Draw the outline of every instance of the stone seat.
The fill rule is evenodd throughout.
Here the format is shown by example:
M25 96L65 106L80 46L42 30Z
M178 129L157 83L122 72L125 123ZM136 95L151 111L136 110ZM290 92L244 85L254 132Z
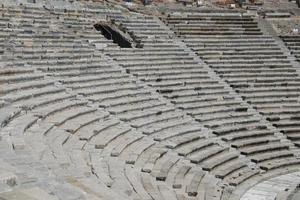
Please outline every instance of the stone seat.
M161 181L165 181L171 168L178 162L179 158L177 156L165 154L164 155L155 165L151 173L152 175L156 177L156 180Z
M257 146L266 144L272 142L279 142L279 138L271 137L258 137L260 138L248 139L243 139L242 141L238 141L231 143L231 146L235 148L241 148L249 146Z
M242 72L249 73L265 73L276 72L280 72L284 73L287 72L291 73L295 72L295 69L289 69L288 67L284 68L272 68L264 67L266 68L255 69L257 68L247 69L238 69L234 68L232 69L230 68L218 69L218 73L222 74L233 73L244 73ZM281 86L281 85L277 84L276 87ZM267 84L264 86L268 86ZM288 85L287 82L286 85ZM271 86L271 84L268 85ZM258 85L257 87L259 87Z
M244 168L246 169L241 173L240 171L237 176L234 176L229 179L230 183L229 184L233 186L237 186L244 182L248 179L254 176L259 174L259 170L255 169Z
M266 84L264 88L257 87L259 88L248 89L238 90L236 90L236 91L241 94L246 93L246 94L257 93L267 93L268 91L271 92L282 92L286 91L291 92L300 90L299 89L298 87L288 86L290 87L278 86L279 85L271 86L272 85L268 86Z
M183 145L188 144L195 141L203 138L204 137L200 136L198 131L201 131L201 128L197 128L199 129L189 130L182 133L182 134L172 138L168 139L165 146L172 149L180 147Z
M99 102L102 105L106 105L108 100L110 102L113 101L123 101L120 99L125 99L129 97L134 97L138 98L140 96L148 96L152 94L149 92L140 90L140 91L131 90L127 91L121 90L116 93L108 94L110 95L105 95L105 97L102 96L104 95L96 95L88 98L91 100L95 102Z
M36 88L24 90L21 94L8 94L0 98L2 99L9 102L15 102L25 100L32 98L38 97L41 96L50 95L64 91L64 89L61 89L56 87L50 86L51 87L38 88L38 89Z
M200 67L196 65L170 65L172 66L166 65L162 65L164 66L148 66L150 67L141 66L131 67L127 69L128 72L132 72L137 74L143 72L148 72L150 73L154 71L154 72L165 71L169 72L173 70L177 71L181 70L182 72L187 71L197 71L205 73L207 71L205 71Z
M183 116L184 115L174 112L171 112L167 113L161 113L160 115L154 116L147 116L147 121L146 121L143 119L131 120L131 126L135 128L139 128L153 124L160 122L162 122L178 118L182 118Z
M103 62L100 61L96 63L87 63L84 65L75 65L77 64L70 65L54 66L50 68L48 67L42 66L44 67L38 67L38 69L44 72L56 72L60 71L64 72L64 71L68 72L73 71L85 70L100 69L104 69L111 68L111 65L103 61ZM119 71L121 71L120 69Z
M142 184L145 190L151 197L152 198L160 200L164 200L164 197L162 196L162 192L163 192L168 192L169 190L167 188L163 187L163 185L159 188L155 183L153 183L154 181L150 179L150 177L145 175L141 175L141 178ZM173 198L169 196L168 198L172 199L173 200L174 198L173 196ZM163 190L161 191L159 189Z
M138 38L141 38L139 37L144 38L142 37L146 36L146 38L150 38L148 37L152 35L158 36L156 35L162 35L162 36L167 38L166 34L172 34L171 32L164 30L159 31L145 30L144 31L140 30L141 31L136 31L134 35L135 36Z
M171 148L173 139L179 138L180 140L180 136L183 136L192 132L198 131L198 132L201 137L205 135L205 133L204 132L200 132L199 124L191 120L190 123L183 123L178 126L173 126L163 130L154 134L153 137L155 141L166 141L162 143Z
M74 90L80 90L85 89L98 88L107 86L118 85L127 85L131 83L131 80L127 80L129 79L127 77L123 77L121 76L118 82L116 79L111 79L101 81L101 78L100 80L96 79L93 79L85 80L85 82L80 84L81 83L77 84L77 82L68 82L65 84L68 84L70 88L71 88Z
M65 111L61 113L56 113L55 115L51 115L47 117L47 121L48 121L55 124L57 126L59 126L65 123L69 120L80 117L82 116L96 111L96 109L95 108L79 107L75 109L70 109Z
M217 156L207 161L204 161L201 165L202 169L207 171L211 171L215 168L227 162L229 162L234 159L238 158L239 154L236 152L230 152L226 153L225 155L225 153L217 155Z
M193 60L193 58L188 56L182 55L177 55L170 54L168 55L164 55L150 56L152 55L147 56L147 59L151 59L151 61L158 60L156 61L163 60ZM145 57L136 57L136 55L135 54L133 58L133 56L129 57L128 56L126 57L121 58L119 57L116 59L119 61L144 61L145 59Z
M214 113L213 115L209 115L209 117L196 116L196 121L198 121L204 124L206 124L203 126L207 126L207 125L212 126L216 125L217 121L218 122L223 125L225 125L229 123L236 122L244 120L251 120L252 117L253 119L253 114L251 113L247 114L249 113L241 114L242 113L234 114L230 114L226 113L216 114Z
M231 30L242 31L257 31L261 30L256 27L252 27L234 26L229 26L225 27L221 25L220 27L218 24L214 24L215 26L202 25L196 26L193 24L194 26L181 26L181 24L177 25L175 25L173 29L177 31L191 31L206 30L227 31Z
M146 126L140 129L139 130L143 132L146 135L150 135L156 133L160 133L158 132L173 128L183 126L183 125L191 123L193 121L189 118L182 118L180 119L176 118L176 119L158 123L155 124L155 127L151 126Z
M163 157L164 154L167 153L167 150L163 148L152 148L151 151L152 152L149 156L145 161L145 163L142 168L141 170L142 172L151 173L152 170L156 162L159 158Z
M220 90L224 88L221 86L212 86L210 85L204 86L201 88L196 88L192 86L188 87L181 86L184 84L181 85L176 87L161 88L156 90L157 92L161 94L165 97L175 99L171 102L177 104L182 104L186 103L191 106L195 106L194 104L198 103L204 100L204 95L210 94L211 93L206 93L204 92L213 90L216 92L216 96ZM198 97L198 101L195 99L188 101L187 99L187 101L183 99L182 93L187 96L188 96L194 93L195 92L197 92L198 95L203 95L201 100ZM177 100L180 96L181 98L178 102Z
M128 80L129 75L125 74L114 74L114 76L108 77L104 75L103 76L97 75L99 76L94 76L90 75L82 77L73 77L66 79L61 80L62 83L65 84L82 84L92 82L103 82L103 86L104 84L111 81L120 79L122 82L123 78L125 81L126 79ZM126 82L128 82L127 80Z
M271 108L266 107L265 111L264 108L265 107L258 107L259 110L260 108L260 113L264 114L265 115L269 116L269 119L273 119L274 122L278 121L280 118L276 118L279 119L277 120L271 117L279 114L283 116L282 117L284 120L284 116L287 115L286 119L291 117L291 115L299 114L299 109L293 108L278 108L278 106L276 107L274 107L270 109Z
M130 112L136 111L138 110L149 109L165 105L167 104L164 102L160 102L156 100L150 100L150 101L139 103L137 103L128 107L128 105L124 105L116 106L112 108L109 108L109 112L113 114L117 114L126 113L128 114Z
M250 124L248 125L241 125L233 127L228 127L220 129L216 129L212 132L215 134L219 136L224 137L229 134L233 134L237 132L247 132L248 130L252 130L256 129L259 130L263 130L267 129L267 126L265 125Z
M158 101L158 98L156 97L151 97L151 95L147 95L149 96L141 97L130 97L130 96L123 99L112 101L105 103L101 103L101 106L107 107L111 107L126 106L126 105L128 106L145 102Z
M236 17L228 18L230 17L217 16L211 17L213 16L204 16L198 17L194 16L186 17L182 16L180 17L168 17L167 19L168 23L183 23L188 21L189 22L193 22L210 21L222 23L222 22L227 23L225 22L232 23L253 23L257 23L250 18L247 18L249 19Z
M267 130L259 130L253 129L255 130L250 130L238 132L231 135L226 136L222 137L222 140L227 141L237 141L242 140L242 141L249 138L256 138L272 136L274 135L274 132L266 129Z
M192 163L200 164L201 163L206 160L223 152L224 151L225 151L229 148L222 147L218 145L215 145L210 148L208 148L204 150L197 152L193 154L188 157Z
M125 175L128 179L130 183L136 191L138 195L141 199L149 200L153 199L152 198L148 192L147 192L145 187L144 189L144 186L141 180L141 175L138 173L132 170L131 170L130 166L125 166Z
M201 80L205 80L209 79L209 76L207 75L191 75L187 74L189 75L178 75L170 77L158 77L160 76L152 77L147 77L143 79L143 81L148 82L157 82L174 81L179 81L184 82L189 81L193 81L197 80L197 81Z
M292 157L294 156L293 152L292 152L288 150L289 151L279 151L275 153L277 154L274 154L274 152L267 153L260 155L258 155L250 157L251 161L257 163L263 162L266 161L275 159L284 158Z
M4 134L8 134L12 137L13 141L15 139L19 139L24 142L19 143L21 144L19 145L15 145L15 148L22 149L24 149L26 144L25 143L22 137L26 130L36 123L39 118L38 117L31 114L28 115L24 114L13 118L14 120L10 122L7 126L5 126L2 130L3 136ZM14 143L15 142L12 142L12 146Z
M155 23L149 23L143 24L139 23L125 22L121 22L120 24L121 26L125 26L127 29L131 30L136 29L148 27L147 28L151 27L149 28L158 28L161 26Z
M11 106L4 106L0 108L1 115L0 118L0 127L2 127L6 126L9 122L10 121L14 118L21 113L21 108L19 108ZM1 141L1 136L0 139Z
M188 195L189 196L194 197L198 195L198 192L200 184L202 180L205 175L205 172L201 171L198 169L192 169L187 173L192 174L189 184L186 187L185 191Z
M276 169L281 168L292 166L299 165L300 162L299 159L297 159L293 157L294 158L283 158L283 159L271 162L268 162L264 164L261 164L260 168L267 171Z
M109 68L106 69L102 68L104 69L99 69L94 70L96 69L89 70L91 69L85 69L74 71L68 71L52 72L51 75L57 77L79 77L92 75L96 75L103 76L103 74L107 76L111 76L115 74L120 74L121 70L117 69L113 69Z
M77 130L75 134L77 135L80 140L84 140L89 141L95 136L101 133L103 138L107 133L106 130L110 129L111 130L119 131L119 133L123 133L124 134L130 131L129 130L127 126L125 133L120 130L123 128L125 129L125 127L119 126L120 122L114 119L110 119L108 114L101 113L101 115L97 118L95 118L95 120L90 121L90 123L85 126L84 126ZM98 147L100 148L100 144Z
M143 118L157 116L167 113L176 111L175 110L175 108L171 106L167 106L167 105L165 106L159 106L143 110L139 110L133 111L129 113L125 113L121 114L118 115L121 120L124 121L142 120Z
M252 43L250 42L259 43L263 43L261 44L268 43L275 43L275 40L269 36L262 35L260 36L222 36L214 35L216 36L211 36L207 35L209 36L200 36L197 38L184 38L184 40L187 44L200 43L210 44L217 45L218 43L235 44Z
M19 75L17 74L13 76L8 76L2 77L1 76L0 81L3 85L3 83L16 83L20 82L31 81L39 79L43 79L45 77L41 74L36 73L32 74L26 74L22 75L24 74Z
M190 111L186 112L192 116L197 119L200 118L200 120L199 120L201 123L201 116L206 115L220 113L220 114L223 113L234 112L236 111L236 107L232 107L226 108L228 107L223 108L217 107L208 107L210 108L193 109L193 111L189 112ZM208 125L207 125L208 127L210 126ZM199 115L200 117L198 117ZM216 128L215 126L214 128Z
M157 24L150 24L150 26L147 26L147 23L143 24L141 27L140 24L138 24L139 26L126 26L123 28L129 32L133 32L134 31L135 33L148 32L155 32L160 33L158 32L168 31L164 28L159 26L154 26ZM129 24L132 25L134 24ZM144 28L141 28L142 27Z
M205 51L207 49L216 51L221 49L228 50L236 49L247 50L251 47L251 49L252 51L252 48L256 48L259 50L263 49L268 50L278 50L278 48L275 43L271 42L250 42L252 41L246 42L242 42L238 43L225 41L221 41L217 43L210 42L204 41L197 41L197 43L187 42L189 47L191 47L198 50L199 51L203 50Z
M190 38L190 35L205 35L209 34L218 35L262 35L262 33L261 32L253 31L254 32L250 31L213 31L209 30L205 31L206 30L197 31L192 31L190 30L186 31L176 31L174 32L183 35L189 35Z
M294 91L288 92L290 91L286 92L279 92L275 91L277 92L269 91L271 92L260 94L254 94L256 95L250 94L243 94L242 97L248 100L249 98L249 100L253 99L268 98L287 97L295 97L299 96L299 93L295 91L294 93Z
M211 27L212 25L216 25L220 28L255 28L257 27L256 23L250 24L231 24L227 23L227 24L220 21L208 21L208 20L204 22L198 21L191 21L193 22L188 24L180 23L177 24L175 22L173 25L174 28L180 28L186 29L204 27Z
M251 147L240 149L241 153L245 155L249 155L262 153L266 153L272 151L277 151L290 149L288 148L290 147L285 144L275 143L269 143L271 144L261 146L259 147Z
M225 63L224 60L218 62L220 63L215 62L213 69L215 69L220 73L222 74L223 71L237 71L242 70L239 72L243 72L245 69L245 72L258 71L279 71L283 70L291 72L295 70L293 68L292 70L291 64L288 62L284 63L278 62L280 63L272 63L266 60L265 61L261 60L253 61L249 60L248 63L244 63L242 60L239 64L239 62L229 63ZM290 81L286 80L288 81L286 82L292 82ZM209 62L211 61L206 61Z
M100 132L97 131L96 135L93 136L90 142L92 143L90 144L94 144L96 149L102 149L106 147L111 142L120 138L129 137L131 129L126 127L121 127L121 129L117 128L117 129L112 128L105 129ZM125 142L123 139L123 143L120 144L116 147L110 152L111 156L115 157L121 154L121 153L127 145L127 141ZM137 137L137 134L135 137L126 139L126 140L133 140L129 142L129 144L135 142L143 137L141 135ZM108 129L108 133L105 134L105 133Z
M208 148L214 144L213 141L206 140L202 140L201 139L182 145L176 149L176 150L180 156L187 156L195 152L200 151L205 148Z
M183 106L183 108L188 109L203 108L218 107L222 108L235 107L239 105L240 105L241 102L237 100L233 101L225 102L227 101L213 102L215 103L209 102L204 102L200 105L197 103L193 106L190 105L186 108Z
M269 58L267 59L252 59L248 60L244 59L237 59L231 60L229 59L225 60L221 60L217 59L211 60L206 61L206 63L213 65L216 64L238 64L242 65L247 64L270 64L275 62L279 64L289 64L290 62L290 60L286 59L282 59L278 58L278 59Z
M162 70L151 72L152 71L140 72L133 72L132 74L137 76L141 78L146 77L146 78L151 77L162 77L160 78L169 77L177 77L180 75L197 75L201 76L202 75L206 75L207 73L208 72L204 72L200 69L201 70L197 69L188 70L180 69L178 70L174 69L171 71L167 69L166 70Z
M171 103L178 104L177 108L188 110L194 109L194 111L201 111L199 110L206 111L204 110L209 111L209 108L195 105L196 102L202 102L206 100L212 100L212 98L216 98L216 96L220 98L222 98L222 96L226 96L230 94L229 93L228 91L223 91L219 89L220 90L216 90L207 92L204 91L200 93L201 92L196 92L192 90L183 90L180 92L176 94L163 95L172 101L171 102ZM180 104L182 104L188 101L191 100L192 105L189 106L188 104L184 107L180 106ZM218 110L227 109L225 108L221 108L217 107L211 110L213 111L214 109ZM188 113L192 113L189 111L188 111ZM233 111L236 109L232 109Z
M229 62L238 63L242 58L245 61L251 62L251 60L255 61L257 64L260 61L264 62L269 60L270 59L278 59L278 60L282 59L287 58L287 56L282 54L282 52L279 52L279 54L274 54L273 56L273 53L264 55L256 55L256 52L253 52L254 55L253 56L250 51L250 53L245 52L241 53L232 51L231 53L224 53L221 55L216 54L210 55L202 55L202 52L197 52L200 56L201 58L205 59L207 63L212 63L211 61L218 63L223 63L229 61ZM256 60L252 57L255 55L255 57L258 60ZM243 60L240 64L242 65L244 63Z
M128 148L135 143L138 143L144 136L133 131L122 134L110 134L105 137L102 138L101 141L98 140L96 145L107 147L107 150L104 150L109 152L111 156L115 157L119 157Z
M226 120L221 121L221 123L216 122L212 123L206 123L205 126L207 128L213 129L215 128L219 128L224 127L222 128L229 127L235 125L245 124L243 125L251 124L259 123L259 122L261 119L261 117L251 116L251 118L247 118L243 119L239 118L239 120L230 118Z
M226 19L221 18L223 17L215 18L211 18L207 17L205 18L185 18L186 19L180 18L175 19L173 18L168 18L166 19L166 23L171 25L178 24L184 24L188 22L190 24L197 24L202 22L206 22L216 24L240 24L257 24L257 22L253 21L231 19L232 20Z
M247 168L247 164L244 162L240 160L236 160L230 163L219 166L214 172L215 176L218 178L223 179L236 171L238 171L244 168Z
M145 138L145 137L142 139L138 141L140 142L136 142L132 145L131 145L130 149L128 149L126 154L129 155L126 158L126 164L135 164L138 159L140 155L149 149L156 144L156 142L149 138ZM156 160L155 161L156 163Z
M129 56L134 56L137 58L141 57L162 56L176 56L174 55L186 56L190 54L182 49L181 51L179 51L176 49L163 49L166 51L160 51L158 48L157 51L153 50L154 51L148 51L145 49L141 49L141 51L133 51L135 50L129 51L123 51L125 52L120 51L108 52L107 54L118 59L122 60L123 57L124 59Z
M108 113L98 112L100 111L96 111L88 113L87 113L84 115L79 116L75 118L69 120L60 126L61 129L65 130L70 133L75 134L79 130L94 123L95 123L108 116Z

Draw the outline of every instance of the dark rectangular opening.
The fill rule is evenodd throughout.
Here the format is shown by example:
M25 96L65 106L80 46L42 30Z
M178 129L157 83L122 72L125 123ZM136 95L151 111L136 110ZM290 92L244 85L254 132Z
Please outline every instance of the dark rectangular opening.
M96 29L97 30L101 32L101 33L106 39L113 40L113 42L117 44L122 48L132 48L132 46L131 42L122 35L120 31L115 28L117 27L112 27L108 24L107 24L97 23L99 24L95 24L94 26Z

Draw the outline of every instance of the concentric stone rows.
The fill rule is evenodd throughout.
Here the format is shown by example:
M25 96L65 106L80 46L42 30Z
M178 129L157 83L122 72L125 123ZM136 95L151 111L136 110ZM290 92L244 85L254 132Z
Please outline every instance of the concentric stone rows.
M174 33L157 18L133 13L126 13L104 6L93 6L87 3L83 9L78 4L68 4L63 7L52 2L42 8L37 5L13 7L1 6L1 38L0 43L4 48L0 65L1 98L0 119L1 126L0 189L0 198L37 200L42 197L46 200L59 199L133 199L166 199L203 199L212 200L239 199L245 190L263 178L296 169L299 160L294 156L295 151L292 144L278 133L278 129L268 122L212 70L197 57L185 44L178 40ZM111 18L139 42L142 48L123 49L104 37L94 29L93 24ZM258 28L253 28L256 34Z
M298 75L290 62L288 58L272 38L263 34L258 28L256 23L251 17L244 14L236 13L236 16L227 16L220 18L207 14L207 16L189 15L185 17L171 16L167 19L168 23L178 35L182 37L185 43L190 47L224 80L248 103L283 133L286 134L298 128L296 117L297 116L298 94L297 90ZM211 29L205 29L202 24L207 22L217 24L215 29L219 29L212 34ZM288 137L298 146L297 137ZM199 26L194 30L193 25ZM225 28L230 25L232 28Z

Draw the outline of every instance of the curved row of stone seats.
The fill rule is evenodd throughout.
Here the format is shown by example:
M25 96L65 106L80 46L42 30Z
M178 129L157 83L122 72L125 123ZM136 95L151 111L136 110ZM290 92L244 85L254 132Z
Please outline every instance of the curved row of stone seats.
M295 118L297 116L298 94L298 90L297 86L299 81L298 75L285 54L271 37L263 34L259 29L254 19L237 12L235 17L223 17L221 13L222 20L215 17L216 14L210 17L198 17L190 16L181 18L176 14L171 14L166 19L167 24L177 33L188 46L192 49L224 80L248 103L259 112L279 130L284 133L291 128L296 128L299 126ZM198 25L198 29L207 28L203 24L207 22L214 24L221 29L219 32L194 34L194 24ZM233 36L227 35L227 31L222 22L226 21L226 27L230 26L230 30L239 34ZM244 23L251 24L253 28L244 27L242 33L239 32L240 28L244 26ZM297 145L299 143L293 138L289 138ZM257 35L253 36L254 31Z
M116 59L126 70L154 89L178 108L183 110L207 128L213 131L215 135L230 143L232 147L236 148L257 163L264 169L273 162L280 168L282 164L285 164L285 159L297 160L289 149L289 144L281 143L281 138L273 135L279 132L263 122L261 116L255 111L247 106L226 84L219 81L211 72L208 68L201 66L187 50L171 39L165 42L155 43L156 39L160 38L160 32L152 38L151 36L156 33L157 28L160 24L147 16L144 25L147 32L151 32L145 39L141 39L144 49L130 49L121 51L108 51L108 55ZM199 163L204 161L205 157L220 154L220 157L224 157L224 167L227 159L232 159L236 155L222 156L223 149L215 148L209 149L203 152L205 145L210 146L208 141L201 142L201 140L193 141L195 136L188 138L183 138L191 141L181 143L185 146L179 148L179 154L192 157L192 162ZM126 29L135 33L135 24L139 24L142 19L137 20L132 17L120 23ZM218 178L223 176L244 165L240 164L229 164L227 170L222 170L222 174L217 174ZM275 154L270 154L271 150L279 153ZM204 167L205 169L210 170L210 167ZM147 22L152 25L147 27ZM160 30L165 29L162 25ZM201 87L197 86L201 83ZM277 168L273 165L273 169Z

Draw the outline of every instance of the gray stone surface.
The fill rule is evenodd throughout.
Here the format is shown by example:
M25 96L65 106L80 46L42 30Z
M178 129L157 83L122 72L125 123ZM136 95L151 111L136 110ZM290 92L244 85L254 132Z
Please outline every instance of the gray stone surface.
M264 178L272 176L281 180L279 174L291 172L299 167L297 137L286 132L297 132L298 120L299 74L290 63L290 59L272 37L262 32L251 15L234 11L222 10L204 10L200 12L169 10L169 17L163 18L126 11L109 3L98 3L75 1L17 0L2 2L0 25L0 46L5 48L0 53L0 80L1 84L0 125L0 199L11 200L109 200L121 199L128 200L171 200L181 199L236 200L244 194L253 194ZM121 48L92 27L97 22L111 19L144 48ZM283 194L289 183L278 184L275 190L263 189L258 198Z

